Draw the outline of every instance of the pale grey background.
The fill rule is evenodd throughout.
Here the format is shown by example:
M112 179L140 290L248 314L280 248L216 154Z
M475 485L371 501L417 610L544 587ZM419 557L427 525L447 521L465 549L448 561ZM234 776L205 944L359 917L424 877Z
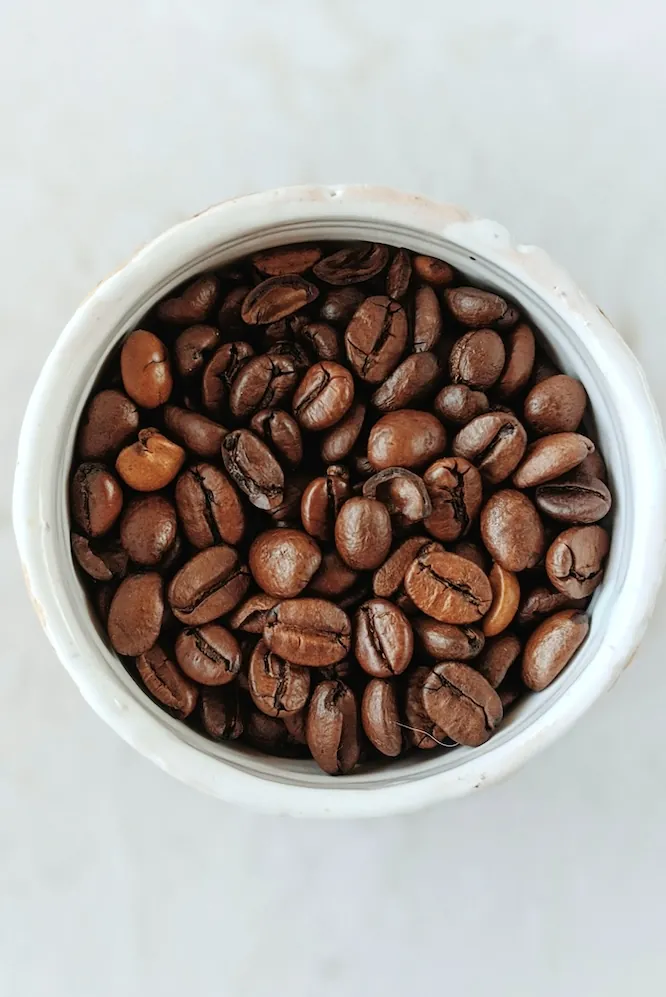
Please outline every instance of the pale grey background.
M568 737L508 782L465 801L399 820L329 824L257 817L203 797L171 780L131 751L88 710L42 636L20 582L10 523L10 479L21 412L43 359L66 319L91 286L165 226L221 198L270 186L311 181L376 181L460 203L505 223L521 241L542 244L561 260L618 325L642 360L664 408L666 312L664 228L666 203L666 22L654 0L503 1L254 0L58 0L5 1L0 11L1 291L2 338L0 443L4 462L0 562L3 647L0 671L0 988L1 997L169 997L183 993L237 997L442 993L553 997L565 994L662 994L666 985L665 898L664 599L639 657L617 686Z

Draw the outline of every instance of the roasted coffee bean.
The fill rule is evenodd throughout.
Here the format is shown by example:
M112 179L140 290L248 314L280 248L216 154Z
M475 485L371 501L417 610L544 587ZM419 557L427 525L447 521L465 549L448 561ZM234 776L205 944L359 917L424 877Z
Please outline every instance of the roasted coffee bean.
M444 291L444 297L450 311L454 318L463 325L472 328L493 327L499 329L509 328L517 322L519 315L518 310L498 295L491 292L472 287L458 287Z
M590 595L599 585L603 577L604 563L610 544L608 533L598 525L571 527L559 535L549 547L546 557L546 570L551 584L559 591L572 598L584 598Z
M282 601L268 613L263 635L270 648L278 655L295 664L317 667L335 664L348 654L351 646L351 623L346 613L335 604L326 600L311 598L301 598Z
M223 542L234 545L239 543L245 532L245 516L243 507L236 489L223 472L213 465L202 463L194 465L181 474L176 484L175 496L179 517L189 541L198 549L203 549Z
M254 708L249 711L245 727L245 734L249 743L259 750L267 754L285 757L294 757L294 752L287 729L281 719L276 717L270 717L258 709Z
M511 634L502 634L504 635L491 637L487 642L483 653L474 666L494 689L498 689L503 682L509 670L516 661L521 651L521 643L515 635Z
M453 383L462 383L477 389L486 389L495 384L502 372L505 362L505 349L501 337L490 328L469 331L454 343L449 359L449 372Z
M458 541L453 547L453 552L459 556L471 561L479 567L484 573L488 573L488 556L478 544L466 541Z
M334 550L324 554L320 568L313 577L310 586L310 591L316 595L334 600L350 589L358 581L358 573L347 566L338 553Z
M390 551L392 536L391 520L387 508L378 500L362 497L353 497L344 503L337 516L334 533L336 547L343 561L354 570L373 570L383 563Z
M397 602L402 589L405 573L412 562L424 548L431 547L441 549L440 545L434 543L426 536L414 536L404 541L384 562L375 572L373 576L373 592L377 597L390 598Z
M110 608L107 625L110 640L113 647L119 654L133 656L139 655L150 649L156 642L160 632L164 610L162 577L156 571L127 576L120 584L114 595Z
M516 573L533 567L540 561L545 549L545 535L543 525L535 507L528 497L522 493L511 489L503 489L492 495L482 509L480 521L482 538L485 546L495 561L508 571Z
M490 582L485 574L472 562L453 554L439 550L426 549L420 553L407 570L404 581L405 590L417 607L426 614L441 622L459 624L467 624L479 621L490 608L492 597Z
M366 413L366 406L361 402L355 401L346 415L323 435L321 446L321 456L326 463L334 464L346 458L355 446L361 432Z
M303 443L300 429L297 422L288 412L273 408L267 408L255 413L250 422L250 427L256 435L269 444L281 462L283 460L292 467L297 467L301 462L303 455Z
M587 437L574 433L557 433L542 438L528 446L523 459L513 475L513 483L518 488L531 488L559 477L571 470L589 454L594 451L594 444Z
M364 603L357 611L354 622L354 655L361 666L368 674L378 678L386 678L401 674L409 665L413 652L413 634L411 626L406 616L396 605L385 599L374 598Z
M375 471L398 466L409 468L423 467L442 454L446 446L446 431L437 418L430 413L408 409L403 409L383 415L375 424L370 433L367 450L368 459Z
M218 313L217 322L225 337L240 335L244 335L246 326L242 318L242 307L251 287L241 284L228 292L224 297Z
M291 362L295 370L301 374L307 370L311 365L311 361L306 351L297 343L289 339L272 342L267 351L267 356L280 357Z
M372 384L378 384L386 379L398 364L407 344L408 330L407 317L401 305L386 296L371 296L364 300L356 311L345 332L345 344L348 360L356 375L362 380Z
M281 719L288 733L290 739L296 744L307 746L306 727L306 708L294 713L281 713Z
M126 573L129 559L126 551L117 544L99 549L93 547L89 538L76 533L72 533L71 540L72 551L79 566L94 580L100 582L109 582L115 578L122 578Z
M351 407L354 396L354 384L352 375L346 368L332 361L322 361L309 368L295 391L292 406L293 414L304 430L319 431L328 429L340 421Z
M506 398L510 397L522 389L527 383L533 370L535 355L535 338L531 328L525 323L520 323L510 332L505 341L506 351L506 360L501 376L495 386L495 390L500 398Z
M254 356L254 350L251 345L243 341L228 342L219 348L205 367L202 382L202 403L210 415L218 416L227 400L231 386L238 372L244 363Z
M341 341L337 331L329 324L322 322L305 322L297 324L296 335L312 352L319 361L335 361L340 360L342 353Z
M258 410L271 407L278 407L289 399L297 386L299 378L298 373L291 357L273 354L264 354L248 359L239 369L232 383L229 395L229 405L232 415L238 419L246 419Z
M422 352L413 354L406 358L380 386L371 397L372 404L381 411L387 412L405 408L428 393L435 385L441 373L437 357L432 352Z
M152 333L144 330L136 330L129 335L123 344L120 357L121 374L125 392L141 407L151 409L158 407L167 401L172 391L173 382L167 349L160 339Z
M222 426L199 413L175 406L167 405L164 409L164 419L165 425L170 434L188 450L200 457L212 458L219 455L222 440L228 431Z
M433 721L427 712L424 703L424 685L430 674L430 669L425 666L418 666L409 671L404 703L404 708L406 735L408 741L413 747L423 750L432 749L446 745L447 734Z
M565 523L590 524L599 521L611 510L611 493L605 484L600 479L578 480L574 478L558 480L539 486L536 490L536 504L540 511L554 519Z
M227 434L222 443L222 457L228 474L255 507L262 510L272 512L282 504L284 493L284 472L265 443L249 430L239 429Z
M218 330L213 326L207 325L194 325L181 332L174 343L174 356L176 369L181 377L189 377L202 370L208 358L219 346L220 335Z
M416 617L412 623L418 647L436 661L445 660L469 661L474 659L482 652L485 642L483 631L471 626L458 626L441 622L427 617Z
M241 668L241 649L235 637L225 627L212 623L198 627L189 627L181 631L175 642L175 655L182 671L190 678L203 685L210 686L224 685L235 679Z
M360 243L342 249L320 260L313 268L315 276L326 283L339 286L363 282L372 278L382 271L388 262L388 247L378 244Z
M556 374L541 381L532 388L525 401L524 411L525 419L532 429L541 435L576 431L582 420L587 403L587 397L584 387L579 381L564 374Z
M74 475L70 489L70 499L72 516L76 524L90 537L98 537L108 532L119 516L123 505L123 496L121 488L113 474L103 464L85 463L79 466Z
M482 627L484 634L488 637L496 636L508 627L517 613L520 600L520 586L516 575L495 562L488 575L492 591L492 601L491 606L483 620Z
M413 267L415 272L419 278L429 284L440 287L450 285L453 281L455 277L455 273L453 269L449 264L430 256L422 255L416 255L413 259Z
M180 470L185 459L185 451L154 428L140 430L137 442L121 450L117 458L115 466L119 475L128 486L140 492L156 491L166 487L176 476Z
M282 503L269 513L276 527L290 526L295 528L301 526L301 506L302 498L308 479L306 474L301 474L288 478L285 488Z
M156 644L145 652L136 657L137 670L142 681L152 696L169 709L180 719L184 719L192 713L196 705L198 694L196 686L185 677L159 644Z
M463 458L444 457L434 462L424 473L423 480L432 501L432 512L424 521L424 525L430 534L440 540L452 541L467 533L472 523L478 516L482 500L482 484L480 474L470 462Z
M490 406L487 397L483 392L474 390L465 384L454 384L445 386L438 394L433 404L435 411L442 420L458 425L464 425L479 415L487 411Z
M352 466L356 475L361 481L369 477L374 473L374 469L367 457L367 456L361 453L357 453L351 457Z
M608 479L607 471L605 463L602 457L597 450L596 450L586 456L582 462L572 471L572 476L579 480L587 480L596 479L606 483Z
M407 293L412 272L412 265L409 253L404 249L397 249L388 270L386 282L386 292L388 296L395 300L401 300Z
M489 484L496 484L506 479L517 467L524 455L527 444L527 437L524 427L512 413L503 411L490 411L474 418L459 431L452 441L452 448L454 455L464 457L475 465Z
M310 673L308 669L290 663L272 652L264 640L260 640L251 657L248 675L248 684L251 697L258 709L270 716L278 716L300 712L305 706L308 700L310 691Z
M345 501L351 496L351 490L348 473L343 466L331 465L324 476L313 479L303 492L300 506L302 522L307 533L323 541L330 540L333 536L336 518Z
M247 599L229 616L228 623L232 630L241 630L247 633L262 634L265 626L267 614L280 600L264 593L259 593L251 596Z
M313 692L307 715L306 726L307 743L313 758L324 771L332 775L346 774L352 770L359 760L361 747L359 725L358 706L353 691L341 681L327 681L319 683Z
M336 324L345 325L350 321L359 306L366 296L359 288L352 286L335 288L327 293L320 308L320 316L322 320Z
M584 640L589 631L589 618L586 614L575 609L568 609L557 613L543 621L530 636L526 644L523 656L521 673L524 684L531 690L540 691L546 688L560 673L569 662Z
M292 314L301 308L312 303L318 296L319 292L316 286L297 275L286 275L268 278L250 290L244 300L241 311L242 320L249 325L266 325Z
M279 277L291 274L302 274L313 267L321 258L322 252L318 247L310 245L290 245L261 251L254 254L251 258L252 263L259 272L270 277Z
M201 551L192 557L176 574L169 585L168 598L175 617L181 622L194 626L208 623L231 611L245 595L250 581L248 568L239 562L238 553L231 547L222 544Z
M364 690L361 705L361 719L364 732L374 747L384 755L395 757L401 753L403 740L396 693L394 685L387 681L379 678L374 678L369 681Z
M364 497L377 498L388 510L394 528L400 530L406 529L430 516L432 512L432 504L428 490L422 478L405 468L396 467L383 470L372 476L364 482L362 492Z
M265 531L255 538L249 550L249 567L256 583L267 594L283 599L293 598L300 594L306 587L320 566L322 557L319 547L308 534L300 530L282 528Z
M244 732L244 721L237 685L229 687L208 688L202 691L200 698L200 713L202 725L208 736L215 740L234 740L242 736Z
M573 599L563 593L544 586L537 586L522 600L516 620L519 626L529 626L558 611L569 608L584 609L587 603L587 599Z
M215 302L219 288L219 280L214 276L209 274L196 279L183 290L181 294L161 301L157 309L158 317L164 321L185 325L190 325L201 322L207 317Z
M487 741L501 723L503 712L499 696L485 678L468 665L458 662L450 661L440 663L431 670L424 684L423 697L425 708L431 719L457 743L475 747Z
M134 499L125 509L120 522L120 535L121 543L131 559L139 565L152 567L158 564L168 552L175 541L177 533L177 522L176 511L172 503L162 495L148 495Z
M440 340L442 329L442 317L439 299L431 286L425 286L416 290L414 297L412 339L412 347L415 353L427 352L432 351Z
M77 450L83 460L102 459L114 456L136 433L139 427L139 415L135 403L122 392L113 389L99 391L92 399L83 417L77 438Z

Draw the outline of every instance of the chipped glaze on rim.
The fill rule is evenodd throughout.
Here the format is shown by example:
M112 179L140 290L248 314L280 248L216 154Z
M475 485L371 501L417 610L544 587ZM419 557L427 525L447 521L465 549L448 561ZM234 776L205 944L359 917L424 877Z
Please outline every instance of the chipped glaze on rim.
M611 324L579 291L569 276L540 249L513 245L504 227L472 217L461 209L375 186L316 186L273 190L221 203L166 231L93 291L66 326L44 366L28 406L20 438L14 493L14 526L26 580L38 617L59 657L92 708L129 743L175 777L210 794L266 812L312 816L372 816L411 811L443 799L456 797L504 777L564 733L615 680L634 654L655 603L666 556L666 452L659 418L640 366ZM479 749L460 749L431 758L426 751L385 768L370 768L336 781L318 772L312 763L263 757L248 749L212 743L166 715L137 686L105 644L92 619L73 568L68 539L66 487L76 424L90 389L110 349L160 297L194 273L271 245L326 238L376 240L445 258L480 284L513 296L545 334L563 370L581 377L588 390L616 498L613 546L604 584L594 600L590 636L569 666L544 693L526 698L493 739Z

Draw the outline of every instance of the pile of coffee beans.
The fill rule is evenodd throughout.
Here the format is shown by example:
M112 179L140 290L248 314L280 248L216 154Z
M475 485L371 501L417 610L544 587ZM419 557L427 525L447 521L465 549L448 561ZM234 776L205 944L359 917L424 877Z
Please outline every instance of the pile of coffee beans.
M603 460L582 428L588 400L582 383L555 368L532 326L509 300L473 285L444 261L382 244L320 244L268 248L221 271L202 275L157 304L110 358L80 420L71 479L72 551L109 640L133 677L163 709L212 739L238 739L269 754L312 757L328 774L348 774L360 761L397 758L409 750L481 745L498 729L508 708L527 690L542 691L565 667L588 634L587 603L604 576L611 498Z

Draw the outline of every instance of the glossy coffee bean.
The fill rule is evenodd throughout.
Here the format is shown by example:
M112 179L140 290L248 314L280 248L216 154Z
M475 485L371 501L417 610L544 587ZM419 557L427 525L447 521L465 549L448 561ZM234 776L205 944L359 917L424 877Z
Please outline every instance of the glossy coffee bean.
M365 282L380 273L388 262L388 247L378 244L364 243L344 248L326 256L312 268L315 276L326 283L338 286Z
M305 708L294 713L281 713L280 717L287 731L290 740L296 744L300 745L307 746L306 727L306 721L307 709Z
M444 623L465 624L474 623L480 620L490 608L492 597L490 582L485 574L472 562L447 552L425 549L412 563L406 573L404 583L405 589L415 605L424 613Z
M412 621L417 647L430 657L437 661L445 660L469 661L476 658L483 650L485 643L484 633L480 629L470 626L458 626L437 621L428 617L416 617Z
M179 334L175 342L173 351L176 371L182 377L191 377L203 368L210 355L220 346L220 335L218 329L210 325L192 325Z
M377 472L364 482L362 492L364 497L378 499L386 508L390 516L393 529L400 531L406 530L430 516L432 512L432 502L427 488L422 478L405 468L396 467Z
M373 591L376 596L386 598L398 597L402 590L405 573L412 562L425 547L440 547L424 536L415 536L407 539L400 544L374 573L373 578Z
M292 664L272 652L264 640L260 640L251 657L248 675L248 684L251 697L258 709L270 716L279 716L300 712L306 705L309 697L311 680L309 669Z
M310 367L311 361L307 353L301 345L291 339L286 339L271 343L267 350L267 355L280 358L291 363L296 372L300 377Z
M511 623L517 613L520 601L520 585L516 575L495 562L488 575L492 591L492 601L491 606L483 620L482 627L484 634L488 637L494 637L506 629Z
M322 361L309 368L297 388L292 401L292 412L304 430L319 431L329 429L343 418L353 403L354 393L354 384L352 375L348 369L333 361Z
M321 443L321 457L326 463L335 464L347 458L356 444L361 432L366 413L366 406L361 402L355 401L343 418L324 434Z
M250 343L241 340L226 343L217 350L205 367L202 379L201 390L203 406L209 414L215 417L219 416L228 398L230 389L237 374L245 362L254 356L254 350Z
M186 409L168 405L164 409L164 421L167 430L173 438L188 450L200 457L211 458L219 456L221 443L227 431L224 427L201 414L190 411Z
M449 359L449 371L452 383L464 383L472 388L484 390L490 388L499 378L503 370L505 362L505 350L503 341L497 333L489 328L469 331L454 343Z
M229 612L241 601L249 586L250 576L247 567L240 563L237 552L231 547L222 544L203 550L190 559L176 574L169 585L168 598L175 617L181 622L194 626L208 623Z
M582 609L587 605L587 599L574 599L547 586L541 585L533 589L522 599L516 619L518 627L530 626L563 609L573 608Z
M120 357L121 374L125 393L141 407L151 409L158 407L167 401L172 391L173 381L167 349L160 339L152 333L144 330L136 330L129 335L123 344Z
M179 517L188 540L197 550L222 543L237 545L245 533L245 514L238 492L227 476L218 468L208 463L200 463L192 466L182 473L176 482L175 497Z
M319 361L341 361L343 353L342 339L337 330L330 323L307 321L294 321L295 327L295 335L308 351Z
M281 601L268 614L263 636L272 651L295 664L317 667L335 664L348 654L351 646L351 624L348 615L332 602L312 597Z
M187 676L202 685L211 686L225 685L235 679L241 668L241 650L237 640L226 628L214 623L210 623L203 626L186 628L180 632L176 640L174 650L179 666Z
M605 559L609 549L610 543L607 531L596 525L572 527L566 530L555 539L549 548L546 557L546 568L549 580L555 589L574 599L587 597L597 588L603 577Z
M227 473L254 506L263 511L273 511L279 507L282 502L284 494L284 472L265 443L249 430L239 429L227 434L222 443L222 456Z
M244 732L243 713L237 685L203 689L200 696L200 715L202 725L207 735L215 740L234 740L242 736Z
M479 567L483 572L487 574L489 569L488 557L486 553L479 544L467 541L459 541L453 545L452 552L462 557L471 561Z
M300 512L302 497L308 480L307 474L301 473L287 479L282 502L269 513L274 524L279 527L288 526L296 528L301 526Z
M424 520L424 524L429 533L437 539L449 542L457 539L465 534L479 514L482 500L482 484L480 474L470 462L461 457L444 457L434 462L424 473L423 480L428 490L432 504L432 513Z
M245 335L246 327L242 317L242 307L251 287L243 283L233 288L224 295L217 316L217 322L225 338Z
M107 624L110 641L113 647L119 654L133 656L139 655L150 649L156 642L160 632L164 610L162 577L156 571L130 575L121 582L112 599Z
M185 677L159 644L156 644L136 658L136 665L141 680L151 694L180 719L184 719L192 713L197 703L198 693L197 687Z
M107 582L124 577L127 571L129 559L126 551L119 544L105 545L101 546L93 543L90 539L80 534L72 533L71 538L72 553L78 565L89 577L98 582Z
M519 572L535 566L541 558L545 549L545 535L543 526L537 510L529 498L522 493L511 489L504 489L493 494L482 509L480 518L481 534L485 547L497 563L510 572Z
M444 296L447 305L454 318L463 325L472 328L490 327L500 329L509 328L516 323L519 316L518 310L497 294L472 287L460 287L446 290Z
M405 614L395 605L387 600L374 598L366 602L358 609L354 621L354 655L361 666L368 674L378 678L388 678L402 673L409 665L413 652L413 634L411 626Z
M544 437L529 445L521 462L513 476L513 483L518 488L531 488L556 479L576 467L586 456L594 451L594 444L587 437L574 433L559 433Z
M237 419L247 419L255 412L268 407L278 407L286 403L293 393L298 383L299 376L291 357L271 354L262 354L248 359L239 369L231 385L229 396L229 407L233 416Z
M294 598L304 590L320 566L322 557L320 549L311 536L301 530L283 528L264 531L255 538L249 550L249 567L256 583L266 593L281 599Z
M398 364L407 344L408 332L407 316L401 305L386 296L370 296L357 309L345 332L345 345L347 358L355 374L362 380L371 384L378 384L386 379Z
M276 597L262 593L257 593L249 597L238 606L228 618L228 625L233 630L240 630L248 633L262 635L268 612L281 601Z
M525 420L533 430L541 435L576 431L582 420L587 403L587 395L581 382L565 374L557 374L541 381L532 388L525 401L524 410Z
M427 394L436 384L441 372L438 359L433 352L421 352L408 355L371 396L372 405L381 411L386 412L404 409Z
M336 520L340 510L351 494L349 475L345 468L337 465L332 465L327 470L326 475L313 479L302 493L300 510L303 526L307 533L323 541L330 540L333 536Z
M611 494L607 486L599 479L580 480L566 478L541 485L536 490L535 501L538 509L543 513L560 522L576 524L590 524L595 523L607 515L611 507Z
M136 404L121 391L110 389L100 391L93 397L84 414L77 438L77 450L82 459L87 461L112 457L137 433L139 426L139 416Z
M332 775L340 775L351 771L359 761L361 744L360 738L358 705L353 691L341 681L327 681L319 683L313 692L307 715L306 728L307 743L313 758L324 771Z
M410 745L421 750L427 750L437 748L447 744L447 734L432 719L426 710L424 702L424 687L431 670L425 666L418 666L409 670L404 700L405 734L407 740Z
M485 678L468 665L458 662L441 662L432 669L424 684L423 699L426 710L433 721L457 743L475 747L487 741L501 723L503 711L499 696Z
M520 640L514 634L503 634L499 636L490 637L486 644L484 651L474 666L494 689L498 689L503 682L509 670L519 657L521 650Z
M172 503L162 495L148 495L134 499L126 508L120 521L120 535L121 543L131 559L136 563L143 566L155 566L163 559L175 541L177 533L177 522L176 511Z
M431 287L427 285L417 289L414 295L413 320L411 335L412 348L415 354L432 351L440 340L442 329L442 317L440 304L436 293Z
M156 491L165 487L176 477L185 460L185 450L153 428L147 428L139 432L137 442L121 450L117 458L115 466L119 475L128 486L140 492Z
M375 499L360 497L354 497L345 502L338 514L335 524L335 542L338 552L345 563L351 568L358 571L376 569L386 558L390 550L392 538L391 518L385 505Z
M348 286L333 289L326 294L321 304L319 313L322 320L335 324L346 326L353 316L356 310L365 298L365 294L358 287Z
M575 609L568 609L557 613L543 621L533 632L526 643L522 661L521 675L524 683L529 689L540 691L546 688L560 673L569 662L584 640L589 631L589 618L586 614Z
M512 413L501 411L490 411L474 418L459 431L452 441L452 449L455 456L464 457L476 466L486 481L492 484L497 484L509 477L523 457L527 444L527 437L524 427Z
M279 462L283 462L293 468L299 465L303 457L303 443L300 429L297 422L288 412L274 408L266 408L255 413L250 422L250 428L257 436L268 444L277 457Z
M361 719L363 730L374 747L384 755L395 758L401 753L403 739L396 693L394 685L387 681L379 678L374 678L369 681L364 690L361 705Z
M322 253L319 247L308 245L289 245L256 252L251 258L253 266L261 273L267 276L278 277L293 274L302 274L313 267L321 257Z
M524 388L532 374L535 358L535 338L532 329L525 323L519 323L508 335L505 340L506 354L505 364L500 377L495 386L496 393L501 399L509 398Z
M216 300L219 289L219 280L213 275L209 274L196 279L184 288L180 295L175 295L160 302L157 311L160 319L176 324L189 325L202 322L209 314Z
M412 273L412 263L410 255L406 249L398 249L395 253L388 269L386 280L386 292L388 296L395 300L401 300L407 293Z
M316 286L298 275L285 275L268 278L250 290L243 301L241 316L244 322L249 325L266 325L292 314L315 300L318 296L319 292Z
M321 566L312 579L309 591L314 594L334 601L354 586L358 579L358 573L347 566L336 550L327 552L323 556Z
M413 268L416 275L423 281L429 284L440 287L446 286L452 283L455 277L455 272L451 266L447 263L427 255L416 255L413 259Z
M72 516L76 524L90 537L98 537L108 532L119 516L123 505L123 496L121 488L113 474L103 464L85 463L79 466L75 473L70 486L70 499Z
M477 416L487 411L489 407L488 397L482 392L475 390L464 384L450 384L441 389L434 401L433 406L436 413L443 421L458 425L464 425Z
M374 425L369 436L367 454L371 466L377 471L398 466L412 469L423 467L442 454L446 446L446 431L437 418L430 413L411 409L403 409L383 415Z

